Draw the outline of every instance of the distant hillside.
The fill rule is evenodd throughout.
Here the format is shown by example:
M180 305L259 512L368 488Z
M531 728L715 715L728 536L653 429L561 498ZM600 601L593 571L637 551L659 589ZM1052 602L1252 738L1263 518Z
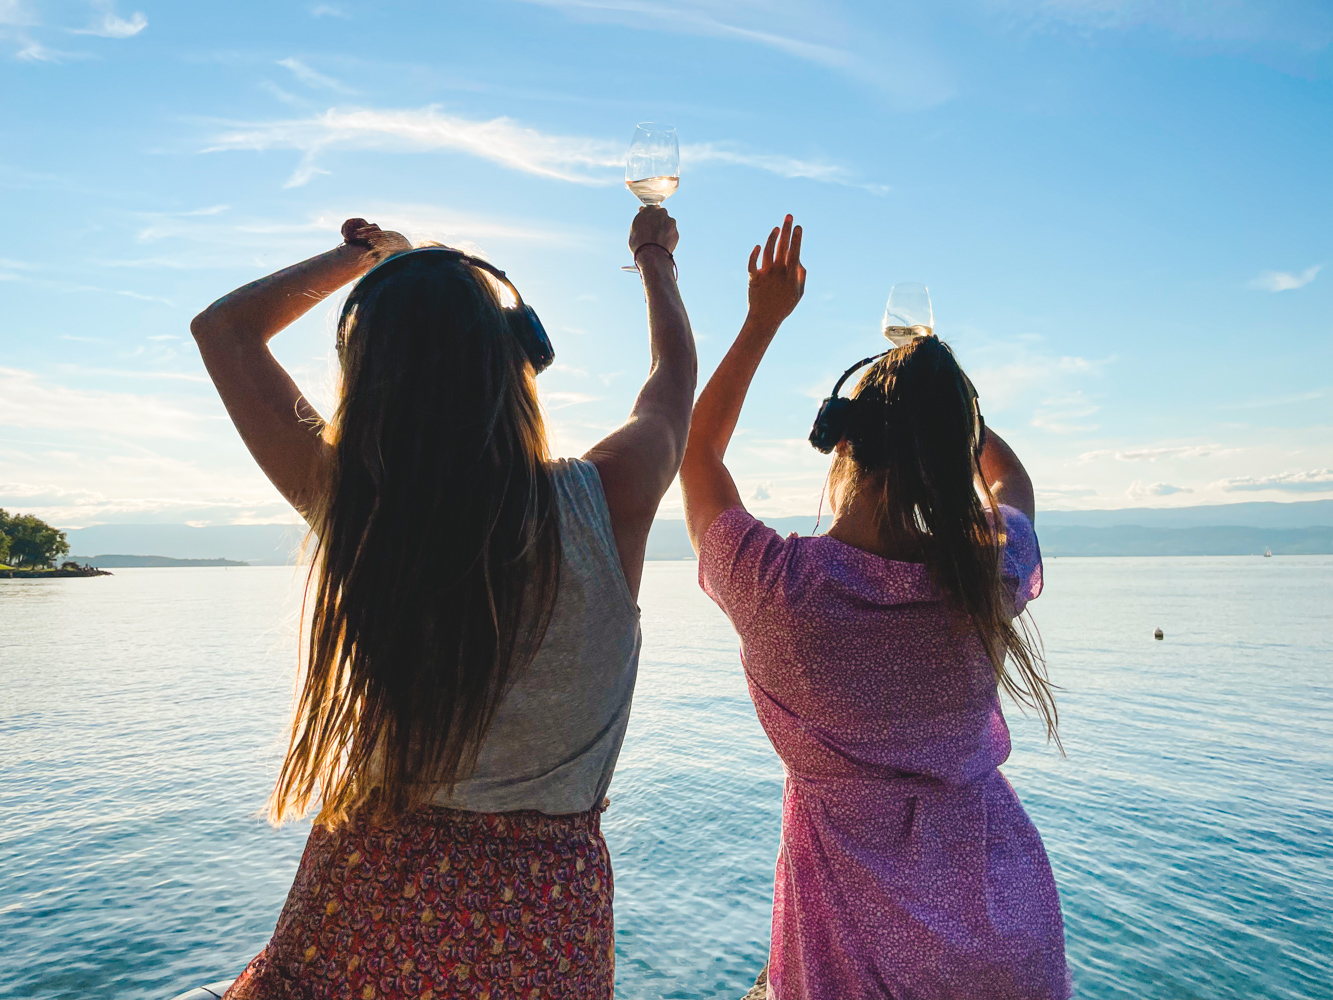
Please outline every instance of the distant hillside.
M1145 508L1116 511L1057 512L1037 511L1037 529L1043 553L1048 556L1213 555L1262 554L1267 547L1276 555L1333 554L1333 500L1293 503L1251 503L1166 510ZM647 551L649 559L686 559L694 556L683 521L658 521L653 524ZM811 533L816 522L814 517L783 517L762 519L782 535ZM826 512L820 530L825 530L832 519ZM1145 522L1184 522L1180 527Z
M1160 555L1245 554L1271 547L1275 554L1330 553L1329 530L1333 525L1333 499L1287 503L1255 502L1208 506L1085 511L1038 511L1037 529L1047 555ZM293 562L306 533L303 525L246 525L195 527L179 524L125 524L66 529L72 552L116 553L190 560L229 560L258 565L284 565ZM652 527L646 556L651 559L689 559L694 555L682 520L657 520ZM816 525L814 516L767 518L768 523L781 533L811 533ZM821 528L826 529L832 517L825 511Z
M1127 525L1110 528L1056 525L1038 529L1043 556L1136 556L1261 555L1268 547L1275 555L1333 554L1333 527L1285 528L1259 528L1232 526L1184 528L1168 528Z
M198 527L180 524L109 524L65 531L72 552L115 553L158 556L174 559L234 560L256 565L284 565L292 562L305 534L305 525L233 525Z
M75 556L69 557L69 561L104 569L127 568L209 567L249 566L248 562L223 559L183 559L152 555L143 556L137 555L106 554L91 557Z
M1118 525L1137 525L1146 527L1185 528L1228 526L1263 528L1333 527L1333 499L1290 502L1251 502L1171 508L1128 508L1112 510L1066 511L1038 510L1037 523L1040 530L1052 525L1062 526L1111 527Z

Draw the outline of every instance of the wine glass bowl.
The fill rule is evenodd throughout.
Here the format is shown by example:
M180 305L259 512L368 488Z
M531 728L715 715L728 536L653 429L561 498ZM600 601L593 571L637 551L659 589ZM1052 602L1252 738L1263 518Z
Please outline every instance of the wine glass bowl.
M679 147L676 129L672 126L648 122L637 125L626 159L625 178L627 187L644 205L658 205L677 190L679 179Z
M896 347L903 347L916 337L932 334L933 330L933 313L929 291L924 284L913 282L897 283L892 287L882 322L882 334Z

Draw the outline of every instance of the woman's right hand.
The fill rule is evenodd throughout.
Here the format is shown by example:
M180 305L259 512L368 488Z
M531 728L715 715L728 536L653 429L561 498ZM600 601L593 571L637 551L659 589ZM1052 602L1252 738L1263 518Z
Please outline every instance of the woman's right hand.
M411 243L398 232L382 230L379 226L360 218L351 218L342 223L341 232L345 244L361 248L377 263L394 254L412 249Z
M668 254L673 254L679 239L676 222L662 206L645 206L640 209L633 220L628 242L632 254L636 259L640 249L650 245L661 247Z
M807 271L800 262L802 231L800 226L793 226L793 216L787 215L781 228L773 229L763 250L762 264L760 260L761 248L756 244L749 258L749 301L750 319L774 331L795 308L803 295Z

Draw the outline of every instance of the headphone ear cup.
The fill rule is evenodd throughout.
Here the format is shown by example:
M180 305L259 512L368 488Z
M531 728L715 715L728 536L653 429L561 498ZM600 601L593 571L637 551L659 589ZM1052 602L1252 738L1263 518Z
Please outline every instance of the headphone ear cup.
M847 398L832 396L826 398L821 405L809 437L810 444L820 452L826 454L831 453L837 445L845 436L850 408L852 400Z
M535 373L539 374L551 365L555 355L553 346L537 314L530 306L523 304L521 309L514 311L511 320L514 331L532 366Z

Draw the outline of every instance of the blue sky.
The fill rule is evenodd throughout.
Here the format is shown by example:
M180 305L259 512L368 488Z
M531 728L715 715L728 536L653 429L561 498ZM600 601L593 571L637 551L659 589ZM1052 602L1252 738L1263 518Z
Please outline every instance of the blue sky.
M490 0L478 3L185 3L0 0L0 196L7 236L0 245L0 507L38 512L63 526L132 521L247 523L295 519L250 461L208 384L186 328L196 311L233 286L335 244L341 219L358 214L414 235L470 244L507 269L553 333L559 362L541 381L560 454L577 454L622 419L648 364L637 279L619 270L634 207L619 165L636 121L673 121L682 135L679 268L707 376L743 319L747 251L789 210L806 226L807 294L759 374L730 458L743 493L761 514L809 513L817 504L827 462L804 442L817 403L844 365L877 349L883 301L894 281L925 280L933 290L938 332L953 344L978 386L988 420L1021 452L1047 509L1333 498L1333 57L1333 7L1322 0L948 0L932 4L764 0ZM322 307L275 342L276 352L326 412L331 375L331 307ZM662 513L680 516L674 491Z

